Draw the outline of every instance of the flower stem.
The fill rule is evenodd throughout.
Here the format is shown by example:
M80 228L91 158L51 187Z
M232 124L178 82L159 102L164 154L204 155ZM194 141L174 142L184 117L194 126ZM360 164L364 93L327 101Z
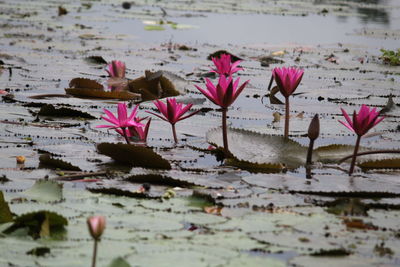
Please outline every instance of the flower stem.
M289 97L286 97L285 100L285 119L284 138L287 139L289 134L289 119L290 115L289 102Z
M358 151L361 138L360 134L359 136L358 134L357 139L353 155L351 165L350 164L349 176L351 176L354 170L356 159Z
M176 143L178 143L178 140L176 132L175 124L171 124L172 128L173 136L175 144Z
M228 142L227 131L227 108L223 108L222 111L222 122L223 140L224 150L225 156L228 156L229 154Z
M95 267L96 266L97 250L97 246L98 240L96 239L94 239L94 246L92 260L92 267Z
M127 131L125 127L120 128L122 129L123 135L128 145L129 143L130 145L129 137L128 139Z
M307 154L307 158L306 163L307 165L311 165L312 161L312 155L313 151L314 141L313 139L310 139L310 141Z

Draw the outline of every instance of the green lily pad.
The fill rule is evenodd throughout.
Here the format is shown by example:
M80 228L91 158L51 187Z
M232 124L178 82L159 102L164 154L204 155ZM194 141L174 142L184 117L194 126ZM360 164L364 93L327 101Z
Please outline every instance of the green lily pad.
M126 260L121 257L117 257L119 258L115 258L108 266L109 267L129 267L131 266Z
M52 157L48 154L44 154L39 157L40 165L45 167L58 168L63 170L80 171L82 170L78 167L72 165L71 163L63 161L64 160L54 158Z

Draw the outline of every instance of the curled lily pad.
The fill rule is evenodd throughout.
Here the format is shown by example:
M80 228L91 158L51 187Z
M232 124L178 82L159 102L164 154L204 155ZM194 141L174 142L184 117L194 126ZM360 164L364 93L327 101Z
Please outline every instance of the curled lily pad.
M24 228L28 228L28 234L34 238L39 238L52 236L56 234L61 233L65 230L64 226L68 225L67 219L60 215L54 212L42 210L25 214L19 216L15 219L13 224L4 231L4 233L9 234L19 229Z
M171 166L169 162L161 157L159 154L155 153L152 149L140 146L118 143L119 144L107 143L101 143L97 145L97 150L102 154L106 155L110 157L116 161L138 167L150 168L161 169L171 169Z
M358 166L364 169L399 169L400 167L400 158L387 158L389 159L372 160L362 161L362 162L358 164Z
M88 56L90 57L86 57L85 60L86 62L94 64L107 64L107 61L101 56Z
M9 207L7 202L5 200L2 192L0 190L0 224L10 222L12 221L12 215Z
M285 167L291 168L295 168L304 164L307 150L307 148L292 140L287 140L282 136L267 135L241 129L228 128L228 139L230 146L230 151L233 155L235 160L243 166L250 168L258 169L265 167L268 169L281 169ZM222 146L222 128L217 128L207 132L207 141L218 146Z
M63 196L62 193L62 188L63 188L62 184L60 184L54 181L48 180L39 180L35 182L35 183L32 187L24 192L25 193L23 194L29 198L39 201L48 202L61 201Z

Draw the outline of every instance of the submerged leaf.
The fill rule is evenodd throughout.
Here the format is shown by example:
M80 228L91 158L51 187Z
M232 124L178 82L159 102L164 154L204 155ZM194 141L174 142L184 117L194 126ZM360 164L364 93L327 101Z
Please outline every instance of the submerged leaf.
M13 224L4 231L4 233L9 234L19 229L24 228L28 228L28 234L34 238L45 237L51 236L55 234L61 233L66 229L64 228L68 223L67 219L60 215L54 212L41 210L42 211L38 211L25 214L19 216L15 219Z
M35 182L35 183L32 187L24 192L25 193L23 194L29 198L39 201L48 202L61 201L63 196L62 191L63 185L51 180L39 180Z
M4 192L0 191L0 224L9 222L13 221L11 212L7 202L6 202L4 198L3 193Z
M97 145L99 153L106 155L119 162L129 164L133 166L139 167L161 169L171 169L170 163L159 155L149 148L138 146L120 143L116 144L110 143L101 143Z
M167 176L165 176L158 174L143 174L141 175L133 175L124 180L126 180L130 182L139 183L147 183L155 185L163 185L173 187L188 187L197 186L199 185L188 181L181 180Z

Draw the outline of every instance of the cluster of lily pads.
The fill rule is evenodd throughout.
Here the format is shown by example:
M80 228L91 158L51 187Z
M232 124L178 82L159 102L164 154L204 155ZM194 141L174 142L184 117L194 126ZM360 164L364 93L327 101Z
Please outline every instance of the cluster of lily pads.
M216 105L219 106L222 113L222 124L223 146L225 157L229 157L231 154L229 150L227 132L227 112L229 107L237 98L249 82L249 79L240 85L240 77L235 79L232 75L244 69L239 66L241 60L233 61L230 54L222 54L218 57L211 58L215 67L210 70L218 75L218 83L214 84L210 79L205 78L205 88L194 85L203 95ZM126 103L118 103L116 117L111 111L104 109L106 116L101 117L112 125L100 125L96 127L102 128L115 129L117 133L123 136L129 145L132 138L142 142L146 142L151 122L150 117L144 125L143 121L147 118L142 118L137 116L138 105L134 107L128 117L128 109ZM376 109L363 105L358 112L354 111L352 119L343 108L341 110L346 121L339 121L345 126L357 135L356 143L349 172L349 176L353 173L360 142L362 136L384 119ZM285 97L285 115L284 138L288 140L289 134L289 125L290 111L289 98L295 92L301 81L305 70L294 67L275 67L272 72L271 80L269 88L275 80L280 93ZM198 113L201 110L188 113L194 104L189 104L185 105L177 102L176 98L167 98L165 103L159 100L153 102L160 114L155 113L148 111L147 112L158 117L163 120L170 123L175 143L178 142L175 125L179 121L186 119ZM122 61L115 60L108 65L106 70L110 77L108 84L110 89L116 91L123 90L124 85L126 66ZM311 164L313 142L319 135L319 123L318 114L316 114L309 127L308 136L310 139L310 144L306 163Z

